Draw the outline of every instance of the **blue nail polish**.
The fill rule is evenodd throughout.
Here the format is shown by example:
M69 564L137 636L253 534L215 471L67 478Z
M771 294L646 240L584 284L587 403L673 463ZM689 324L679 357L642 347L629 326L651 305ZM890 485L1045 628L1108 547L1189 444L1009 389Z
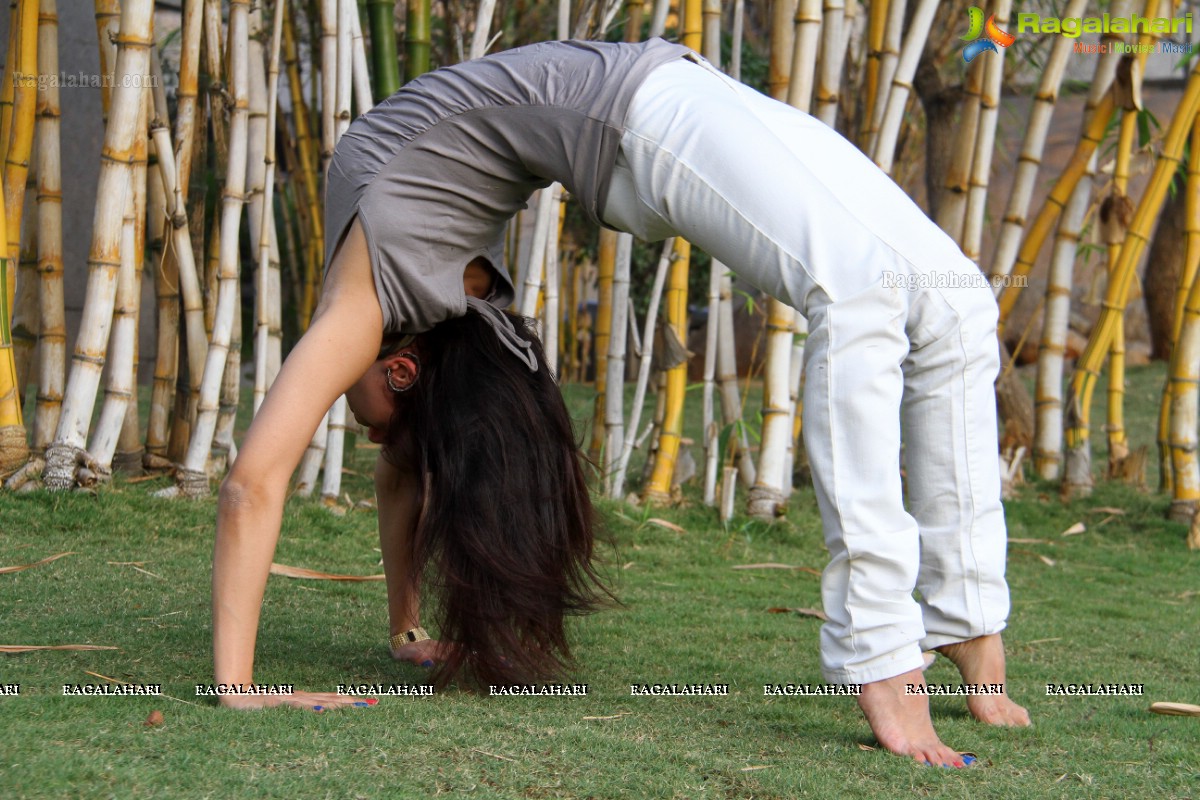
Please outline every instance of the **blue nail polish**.
M969 766L977 760L977 757L965 753L962 757L963 763L968 766Z
M433 661L427 659L421 663L421 666L425 668L431 668L435 665Z
M365 702L355 702L353 705L356 707L369 707L369 704Z
M313 709L315 712L319 712L323 710L323 706L314 706Z

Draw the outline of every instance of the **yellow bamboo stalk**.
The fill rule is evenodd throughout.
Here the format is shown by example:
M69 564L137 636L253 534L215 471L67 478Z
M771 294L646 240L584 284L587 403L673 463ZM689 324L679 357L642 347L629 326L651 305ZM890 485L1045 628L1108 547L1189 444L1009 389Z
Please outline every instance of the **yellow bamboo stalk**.
M320 208L316 162L312 155L314 146L309 117L309 109L303 95L295 28L294 15L286 15L283 36L284 60L293 112L292 117L296 132L296 147L302 191L297 193L297 206L302 205L308 214L305 229L309 235L309 248L306 255L304 292L301 307L301 327L306 329L314 309L319 289L324 253L323 219Z
M179 71L179 82L176 92L177 104L175 126L175 157L178 167L177 173L182 196L187 197L192 160L195 149L195 139L198 104L200 54L203 25L203 0L185 0L183 21Z
M37 0L19 0L14 5L15 13L12 18L18 29L17 50L14 56L14 71L9 73L9 80L13 85L13 103L11 131L4 157L3 172L7 248L10 270L4 289L13 315L10 320L13 352L18 388L22 390L28 375L28 362L37 334L25 325L19 325L21 305L15 304L16 272L10 268L20 264L20 235L27 184L27 174L32 150L37 98L37 63L38 7ZM26 275L23 280L28 284L32 276Z
M847 18L846 0L823 0L821 34L822 40L814 112L814 116L831 127L835 127L840 95L839 90L848 40L844 34Z
M687 365L685 361L668 369L666 376L665 409L664 422L659 435L658 448L652 472L644 493L647 502L669 502L682 431L682 420L687 378ZM691 244L682 239L676 239L676 258L672 263L668 277L665 301L666 322L682 344L687 338L687 292ZM702 46L702 0L685 0L684 30L681 38L684 45L698 52Z
M4 61L3 81L0 85L0 165L6 156L11 133L15 83L16 55L19 48L20 27L17 7L13 5L10 9L7 46Z
M1070 159L1037 214L1021 246L1017 261L1012 271L1012 276L1025 276L1030 272L1041 248L1059 215L1074 191L1076 185L1087 170L1089 162L1102 138L1115 109L1114 95L1109 91L1098 105L1090 123L1078 143ZM1000 335L1016 301L1023 281L1007 281L998 301L1000 310Z
M1170 457L1172 503L1168 514L1171 519L1185 523L1200 511L1200 461L1197 456L1198 446L1198 411L1200 404L1200 154L1200 153L1200 115L1193 122L1186 191L1185 221L1186 241L1185 275L1190 286L1179 314L1180 327L1172 352L1167 388L1163 397L1170 403L1167 426L1167 447ZM1188 537L1189 548L1200 548L1200 516Z
M1192 70L1176 113L1172 118L1148 185L1139 203L1104 298L1100 315L1074 373L1069 397L1066 439L1068 448L1067 470L1063 491L1070 493L1087 493L1091 486L1089 440L1090 404L1101 365L1116 332L1117 317L1123 315L1129 286L1164 200L1173 175L1180 162L1184 144L1200 104L1200 60Z
M889 9L892 0L879 0L869 3L867 29L867 49L865 75L863 87L863 107L865 111L865 119L859 131L858 143L860 148L869 153L868 143L871 131L872 110L875 106L880 87L880 69Z
M75 462L86 440L112 318L120 259L121 224L132 177L132 154L142 102L142 82L133 77L148 75L152 5L151 0L125 0L122 10L115 75L131 78L115 81L109 123L106 127L89 258L89 274L83 314L55 441L47 448L44 480L47 488L62 490L73 486Z
M613 310L613 282L616 259L617 231L605 228L600 231L598 250L598 297L596 319L593 337L595 352L595 393L592 432L589 448L589 459L599 463L605 440L605 399L607 380L608 349L612 327Z
M40 366L34 428L34 448L40 452L52 441L61 408L65 376L65 349L66 335L63 288L61 161L60 156L60 111L58 85L53 81L44 81L38 88L37 119L36 123L37 227L40 320L39 331ZM39 16L39 74L58 75L57 28L56 0L41 0Z
M782 100L786 96L790 73L789 55L793 52L794 32L791 24L795 20L797 0L780 0L771 4L771 14L770 39L768 69L767 94L774 98ZM679 0L681 8L687 0Z
M1129 453L1129 449L1124 420L1125 372L1125 349L1124 314L1117 319L1109 355L1108 404L1107 408L1108 468L1109 477L1117 477L1120 473L1120 466ZM1126 197L1137 117L1137 110L1125 109L1118 138L1113 180L1113 191L1111 202L1115 205L1128 204ZM1113 279L1125 233L1121 216L1118 212L1108 222L1111 227L1106 242L1108 280Z
M908 32L905 34L900 56L897 62L872 155L874 162L890 174L895 156L895 151L905 110L913 88L912 82L939 4L936 0L918 0Z

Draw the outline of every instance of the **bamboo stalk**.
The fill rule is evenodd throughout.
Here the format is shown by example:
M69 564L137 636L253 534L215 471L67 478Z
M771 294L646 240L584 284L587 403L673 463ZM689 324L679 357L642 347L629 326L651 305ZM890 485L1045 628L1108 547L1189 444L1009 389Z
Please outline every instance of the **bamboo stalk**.
M891 172L903 117L912 89L912 81L938 6L937 0L919 0L903 44L892 82L872 159L886 172Z
M469 59L481 58L486 52L490 28L495 6L495 0L480 0L476 18L476 21L469 53Z
M544 292L545 301L544 308L543 339L547 365L552 375L557 375L559 370L558 362L561 319L559 297L560 270L559 245L564 215L565 201L561 199L552 207L553 221L551 228L551 234L546 243L545 263Z
M554 183L539 192L537 211L530 250L530 256L525 269L523 288L519 312L522 316L533 317L538 307L538 301L543 283L547 243L550 238L551 226L555 224L561 184Z
M172 271L178 275L178 292L182 294L187 348L189 388L193 395L199 388L207 355L208 341L205 329L204 305L189 226L188 215L176 174L176 165L168 129L162 122L163 109L156 109L157 123L150 128L158 157L158 164L170 227L170 240L172 259ZM166 303L177 292L170 287L166 287L165 297L160 295L160 303ZM179 318L177 311L167 313L166 323Z
M772 299L768 305L767 328L766 372L764 379L761 446L756 481L748 496L747 511L751 516L769 519L779 515L784 497L783 485L785 478L783 471L788 443L791 439L790 410L790 373L794 310L781 301Z
M94 5L100 61L100 72L104 79L101 83L101 96L103 113L106 120L111 104L111 89L114 84L112 80L116 63L117 48L116 41L118 35L121 9L119 0L95 0Z
M649 300L642 340L642 351L634 397L615 474L608 495L616 500L622 496L628 465L637 437L637 432L650 374L653 352L654 328L660 301L672 261L677 257L676 240L673 236L664 242ZM610 380L613 368L614 351L610 348ZM610 437L609 450L614 449L615 442ZM614 383L610 382L610 393Z
M741 81L742 53L742 47L744 36L744 0L734 0L731 30L731 37L732 43L730 65L728 73L734 80Z
M148 182L149 205L148 220L149 259L155 282L156 306L156 354L143 462L143 466L149 469L158 469L169 463L166 458L171 408L174 399L180 328L180 301L178 268L173 251L169 245L167 199L162 182L157 147L153 147L154 153L153 175Z
M336 400L329 413L327 444L325 454L325 467L323 475L321 497L326 506L336 506L340 495L340 490L347 407L344 394Z
M589 447L589 459L598 463L604 450L607 394L606 394L608 353L614 317L618 309L614 304L614 283L618 232L612 229L602 228L599 235L598 249L597 308L593 339L595 351L595 397L593 411L592 437ZM624 358L624 347L620 356ZM620 333L624 337L623 327Z
M381 100L389 96L399 89L401 85L394 22L394 2L390 0L367 0L368 18L371 38L373 71L376 87L376 100ZM484 0L493 4L495 0Z
M948 167L937 207L936 223L962 247L963 231L967 209L973 160L979 135L984 67L990 59L976 58L967 68L967 74L964 82L959 124L954 144L954 150Z
M375 105L370 84L370 72L368 66L364 41L359 14L353 10L350 15L351 33L351 61L352 65L351 78L353 87L354 99L358 114L364 113Z
M18 7L10 3L8 38L4 62L3 81L0 85L0 165L3 164L11 137L15 82L16 56L19 49L20 31ZM2 169L0 169L0 177L2 177Z
M203 65L209 79L208 92L210 109L209 116L213 123L211 127L214 149L219 168L227 163L229 146L227 126L222 123L229 110L229 88L225 83L228 79L222 70L225 51L221 33L222 28L220 0L205 0L203 12ZM202 229L197 233L202 241L203 233ZM197 245L196 249L199 253L203 248ZM191 214L194 219L198 214Z
M1126 196L1137 120L1136 108L1125 108L1118 139L1113 179L1113 191L1107 207L1109 219L1103 220L1106 233L1107 269L1110 281L1117 265L1132 205ZM1109 353L1109 370L1107 420L1106 430L1109 450L1108 474L1110 478L1119 477L1123 471L1122 466L1129 453L1129 449L1124 420L1125 370L1125 347L1124 314L1118 319ZM1140 94L1140 88L1134 88L1129 96ZM1139 81L1135 74L1131 79Z
M133 355L136 332L136 284L134 202L131 196L127 201L127 207L122 230L121 256L111 338L107 360L108 376L104 402L88 450L102 477L111 475L113 457L127 408L133 395L135 385Z
M1067 465L1064 491L1070 494L1089 492L1091 485L1089 439L1090 405L1100 366L1115 334L1116 317L1123 316L1126 299L1136 266L1148 241L1151 230L1161 208L1173 175L1180 162L1184 144L1200 104L1200 60L1192 70L1176 113L1172 118L1148 185L1138 205L1107 289L1100 317L1076 366L1068 398Z
M822 24L821 28L822 40L814 116L831 127L835 127L839 101L839 90L848 40L843 33L846 14L846 0L824 0L822 11Z
M219 291L212 334L202 379L197 417L185 461L178 472L179 491L186 496L204 496L209 490L206 467L217 423L220 389L226 365L236 308L238 269L238 240L245 195L248 113L248 17L250 0L231 0L227 51L232 99L232 109L230 117L228 163L220 224Z
M299 165L298 170L303 191L298 193L298 206L306 211L304 230L308 235L308 248L305 254L305 279L300 312L300 329L306 329L315 307L324 255L324 243L323 222L320 207L316 161L313 157L313 146L308 107L303 94L295 32L294 17L288 16L285 21L283 36L284 57L293 112L292 118L296 127L296 149Z
M58 85L53 81L46 81L38 87L37 120L36 124L37 226L38 272L40 276L39 375L34 427L34 449L41 453L52 440L61 408L66 371L65 362L66 333L63 286L61 161L60 153L61 129ZM57 21L56 0L41 0L39 14L38 74L58 75Z
M303 497L309 497L315 488L325 454L330 416L328 411L323 417L309 444L306 449L297 473L295 488L296 495Z
M791 75L791 65L788 57L794 50L794 31L790 23L795 22L798 14L797 0L781 0L770 5L771 22L769 36L767 94L776 99L784 99L787 94L787 89ZM680 0L681 7L685 0Z
M1095 113L1077 144L1073 154L1040 208L1021 245L1016 263L1010 274L1015 277L1028 275L1050 230L1081 178L1087 171L1093 155L1103 136L1115 108L1113 95L1109 90L1097 106ZM1004 281L1004 288L998 299L1000 314L999 328L1001 335L1008 316L1015 304L1023 281Z
M44 479L47 488L61 490L74 485L76 458L86 439L97 390L115 303L116 281L120 265L121 223L132 178L131 158L142 106L141 80L132 79L115 81L109 123L106 127L89 258L89 274L84 309L55 440L47 449ZM125 0L122 10L115 74L119 76L145 76L148 72L152 3L148 0Z
M1163 393L1170 403L1167 446L1170 456L1172 502L1168 514L1170 519L1183 522L1200 513L1200 461L1197 457L1198 445L1198 420L1200 407L1200 280L1197 276L1200 272L1200 115L1193 121L1186 188L1187 194L1185 212L1186 240L1185 274L1190 275L1190 285L1179 318L1180 327L1170 362L1167 390ZM1188 539L1189 548L1200 548L1200 517L1196 517Z
M258 271L256 284L255 377L253 408L257 412L275 376L272 369L272 350L281 348L281 305L278 255L274 246L274 209L273 196L276 166L275 149L278 101L279 60L286 3L278 3L273 19L270 59L267 78L266 119L264 134L263 160L264 164L263 192L256 215L253 205L249 219L254 230L253 221L257 219Z
M140 435L140 413L136 395L139 358L139 342L138 331L140 319L142 273L145 260L147 208L147 182L149 155L148 125L152 104L152 87L156 81L161 92L161 72L156 71L157 52L151 51L151 87L144 88L142 110L138 122L138 132L135 141L132 184L133 242L133 262L132 286L128 287L129 299L124 304L120 300L121 286L119 277L117 302L115 309L128 316L127 325L132 332L124 334L131 338L130 401L126 402L113 460L113 468L129 475L141 475L144 450ZM114 334L121 317L117 315L114 320Z
M182 195L187 196L188 183L195 144L195 137L198 108L198 88L201 40L203 20L203 0L185 0L183 10L179 75L179 82L176 92L177 104L175 126L175 156L178 167L177 171Z
M687 365L685 360L680 363L665 366L664 417L657 439L658 447L649 479L643 493L645 503L670 503L676 464L682 433L682 421L687 375ZM688 269L691 247L683 238L675 238L675 255L669 270L664 300L665 311L664 338L673 334L679 344L685 343L687 334L687 303Z
M405 81L409 81L430 70L431 40L430 0L407 0L406 34L405 49ZM567 38L561 27L561 21L559 38Z
M614 242L613 267L609 290L611 297L611 330L606 342L604 391L605 437L603 444L603 471L606 493L611 497L618 498L622 489L618 484L618 473L621 467L622 449L626 434L624 424L624 393L629 329L633 320L629 298L632 240L631 234L619 234Z
M20 238L29 165L32 152L37 100L37 76L38 0L16 0L11 20L18 32L14 69L7 74L12 85L13 99L10 137L6 143L3 167L4 200L6 216L7 255L11 266L20 264ZM29 325L36 326L36 313L31 321L22 311L30 304L16 302L16 271L10 273L4 289L13 312L11 336L19 402L29 373L29 363L36 340L36 332ZM20 280L31 289L37 284L35 270L27 269ZM34 293L28 296L36 302Z
M1189 291L1196 281L1196 276L1200 270L1200 154L1200 116L1193 129L1193 136L1191 144L1184 210L1185 251L1184 268L1181 273L1176 295L1175 322L1172 338L1172 363L1175 349L1181 337ZM1158 446L1160 454L1160 491L1174 491L1173 476L1174 471L1171 441L1173 428L1175 424L1171 411L1173 390L1169 375L1162 396L1158 429Z
M879 131L882 124L899 60L902 43L903 29L907 0L888 0L879 64L878 88L875 94L873 103L866 107L865 113L868 119L867 130L862 138L865 145L864 152L874 154L878 146Z
M1034 469L1040 477L1052 480L1058 478L1062 462L1063 376L1069 318L1073 272L1079 244L1079 232L1091 200L1091 182L1080 181L1064 211L1056 239L1045 296L1041 338L1038 351L1035 399L1036 420L1033 456Z
M242 323L241 281L235 281L235 290L234 321L231 327L231 337L220 389L218 413L211 451L211 471L215 474L222 474L231 466L236 456L236 449L233 439L233 435L240 398Z
M703 381L702 426L702 436L705 458L703 493L704 503L709 506L715 505L719 442L719 427L715 421L716 369L720 321L721 281L727 270L717 259L711 259L710 266ZM704 56L712 63L720 64L720 0L705 0ZM739 48L735 41L734 52Z
M320 0L320 83L321 135L320 146L322 175L326 172L333 153L336 136L337 64L338 56L337 38L338 6L339 0Z
M1070 37L1057 37L1053 43L1035 93L1003 219L989 273L993 275L1008 275L1016 258L1026 220L1026 216L1045 148L1045 143L1072 43ZM1119 34L1106 34L1107 54L1099 56L1092 82L1093 91L1102 84L1105 91L1111 79L1111 72L1104 78L1105 64L1115 65L1117 56L1111 44L1124 38ZM1080 17L1087 4L1087 0L1071 0L1064 12L1065 17ZM1129 0L1116 0L1112 13L1115 17L1126 12L1116 8L1116 3L1123 3L1127 9Z
M780 99L786 99L788 104L807 113L811 109L818 49L820 41L821 27L821 0L801 0L797 5L794 22L795 28L791 58L790 78Z

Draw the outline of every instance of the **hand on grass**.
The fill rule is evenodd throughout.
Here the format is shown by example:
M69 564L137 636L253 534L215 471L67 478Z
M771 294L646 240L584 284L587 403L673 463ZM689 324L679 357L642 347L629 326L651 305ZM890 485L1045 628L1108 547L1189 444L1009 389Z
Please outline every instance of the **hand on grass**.
M366 698L353 695L344 695L333 693L295 692L289 695L221 695L220 702L223 707L241 710L253 710L283 706L287 706L321 711L348 706L368 707L374 705L378 702L376 698Z

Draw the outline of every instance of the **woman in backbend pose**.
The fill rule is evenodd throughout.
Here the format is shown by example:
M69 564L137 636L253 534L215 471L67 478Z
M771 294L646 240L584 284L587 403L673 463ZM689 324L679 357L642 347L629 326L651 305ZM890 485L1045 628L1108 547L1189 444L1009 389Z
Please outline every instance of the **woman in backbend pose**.
M601 591L590 568L590 511L565 417L531 335L494 309L510 304L514 290L500 266L504 225L536 188L561 180L592 220L652 240L681 235L809 318L803 429L831 560L823 576L822 666L828 681L863 685L859 703L882 746L921 762L960 766L965 759L937 739L925 694L905 690L922 683L922 650L936 649L955 662L967 684L1004 684L1005 668L1001 638L1009 609L993 389L997 369L996 306L973 264L883 173L829 127L726 78L685 48L657 40L639 46L558 41L509 51L424 75L354 122L337 147L326 185L327 275L319 312L283 367L222 487L214 570L214 648L218 682L250 683L260 607L290 475L326 409L344 392L355 414L385 446L375 475L395 657L442 665L441 681L465 665L487 681L535 679L554 672L569 655L562 630L563 614L588 609ZM441 646L425 637L417 617L415 579L429 562L441 597ZM992 725L1028 725L1026 711L1001 694L970 696L970 712ZM354 698L299 692L283 700L292 706L341 705ZM901 428L905 432L909 510L905 510L899 471ZM385 334L422 334L394 351L378 351ZM273 702L242 697L227 702L245 706Z

